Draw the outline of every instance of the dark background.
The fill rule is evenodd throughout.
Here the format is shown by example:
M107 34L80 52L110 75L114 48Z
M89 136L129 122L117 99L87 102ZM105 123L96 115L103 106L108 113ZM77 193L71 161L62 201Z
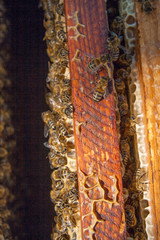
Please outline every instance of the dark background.
M22 210L24 213L24 217L20 224L23 224L25 235L24 240L43 240L50 239L52 215L51 217L53 206L50 200L49 192L51 187L49 162L46 158L48 151L44 149L43 142L45 141L43 134L44 125L41 119L41 113L47 109L45 102L45 81L48 69L48 58L46 54L46 49L45 42L42 41L45 31L43 25L43 10L38 8L39 1L29 0L6 0L7 14L10 21L10 30L11 58L10 73L13 83L13 90L12 88L14 105L13 112L13 118L16 129L17 147L17 166L21 171L22 178L17 183L17 190L19 192L18 185L23 185L24 189L24 193L22 197L24 198L25 204Z

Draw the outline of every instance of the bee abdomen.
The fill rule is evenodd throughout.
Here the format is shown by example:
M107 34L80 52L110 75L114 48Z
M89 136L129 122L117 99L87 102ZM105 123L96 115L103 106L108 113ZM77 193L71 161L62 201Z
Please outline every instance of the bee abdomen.
M48 127L51 129L55 130L56 128L56 127L53 121L49 120L48 123Z
M119 48L115 48L117 49L113 49L112 56L112 60L113 62L118 60L119 56Z
M65 129L63 125L60 125L59 130L58 129L59 136L63 136L68 134L66 129Z
M58 39L62 42L66 42L66 39L65 34L63 30L59 30L61 31L58 31L57 36L58 34Z
M103 89L96 89L96 90L93 95L93 99L95 102L99 102L102 98L104 93L105 92L101 90Z

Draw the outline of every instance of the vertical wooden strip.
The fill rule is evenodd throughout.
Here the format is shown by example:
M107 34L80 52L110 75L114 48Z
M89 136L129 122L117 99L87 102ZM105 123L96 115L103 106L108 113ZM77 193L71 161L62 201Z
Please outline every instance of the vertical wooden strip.
M148 234L148 239L160 239L160 207L159 209L160 198L160 140L159 134L160 128L160 96L159 92L160 84L160 51L159 47L160 37L160 26L159 22L160 12L160 1L152 1L151 4L152 8L153 8L151 12L146 12L144 6L140 3L136 2L136 9L138 26L139 36L137 48L138 62L138 72L140 80L140 90L144 112L144 125L146 141L147 151L147 160L146 164L149 183L148 185L149 191L144 193L145 198L148 200L149 204L148 208L143 207L142 215L146 211L150 212L146 218L145 218L147 234ZM143 154L143 147L141 151Z
M110 94L104 99L97 103L93 101L93 93L95 89L97 78L96 73L92 74L88 70L87 65L91 58L99 57L102 54L107 53L107 47L106 43L107 35L107 21L105 13L105 3L103 0L95 1L75 0L74 2L70 0L66 0L65 3L69 54L71 79L72 81L72 96L74 108L74 124L76 148L78 165L78 175L80 199L80 203L82 230L82 239L125 239L125 220L123 207L122 184L118 142L118 138L116 126L116 122L114 96L112 86L109 86ZM108 73L103 69L100 73L102 76ZM113 71L112 65L110 67Z

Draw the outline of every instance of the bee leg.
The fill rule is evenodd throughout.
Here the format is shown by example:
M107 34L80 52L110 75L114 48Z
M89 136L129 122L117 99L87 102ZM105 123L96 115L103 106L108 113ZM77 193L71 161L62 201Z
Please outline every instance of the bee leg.
M104 99L107 98L107 97L109 94L108 88L106 87L103 97Z
M113 64L112 62L110 67L107 62L106 64L105 62L104 67L106 70L110 79L114 78L113 77Z

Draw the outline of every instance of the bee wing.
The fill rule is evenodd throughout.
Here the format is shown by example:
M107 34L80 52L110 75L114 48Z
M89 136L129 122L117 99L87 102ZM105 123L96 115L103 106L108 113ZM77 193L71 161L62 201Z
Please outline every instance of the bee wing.
M44 137L46 138L48 135L49 129L47 125L45 123L44 128Z
M52 145L51 146L48 142L44 142L44 146L48 148L54 149Z
M53 104L53 107L61 108L61 106L56 103L53 99L54 98L49 98L49 102L52 106Z
M103 97L105 98L109 95L109 91L107 86L106 89L105 89Z
M49 76L47 76L46 79L46 83L50 82L51 80Z

